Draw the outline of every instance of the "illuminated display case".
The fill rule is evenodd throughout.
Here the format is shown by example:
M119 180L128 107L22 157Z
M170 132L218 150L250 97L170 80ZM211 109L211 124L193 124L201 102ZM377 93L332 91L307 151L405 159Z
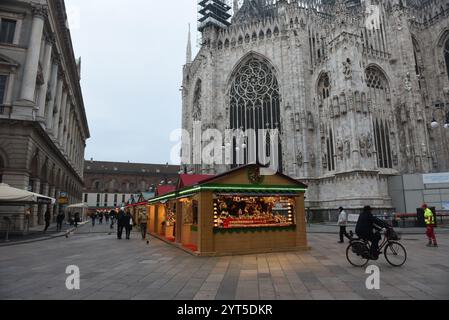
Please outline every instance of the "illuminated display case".
M222 195L216 195L214 201L214 227L222 229L239 228L274 227L286 227L295 225L294 216L294 198L278 196L244 196Z

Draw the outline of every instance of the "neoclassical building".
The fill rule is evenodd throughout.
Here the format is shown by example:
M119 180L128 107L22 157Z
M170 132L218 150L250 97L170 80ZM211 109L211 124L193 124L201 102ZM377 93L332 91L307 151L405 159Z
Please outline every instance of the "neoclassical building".
M159 185L170 185L175 186L178 180L179 174L179 166L175 165L128 163L86 160L84 164L84 176L85 186L83 192L83 202L88 204L90 209L103 209L120 207L129 202L132 196L137 202L138 194L153 195Z
M280 134L278 155L283 173L308 183L307 206L319 212L337 208L341 205L354 210L368 204L380 210L393 210L392 201L388 188L389 177L412 173L444 172L449 170L449 128L449 91L449 0L443 0L301 0L249 0L228 2L215 0L200 2L200 18L201 46L195 58L191 59L190 39L187 51L187 62L183 70L183 128L193 133L194 121L201 121L202 129L213 128L223 132L227 129L257 130L278 129ZM233 165L193 165L194 151L184 145L182 155L191 159L183 161L194 170L209 173L222 172ZM224 149L230 145L234 155L245 146L234 139L223 144ZM252 158L245 154L245 160Z
M82 202L84 154L86 142L90 135L80 85L81 60L75 60L67 18L64 0L2 0L0 4L0 182L19 188L58 198L61 192L68 195L69 203ZM8 208L0 207L0 214L14 215L13 224L14 231L24 230L26 223L23 218L25 207ZM43 223L43 215L48 207L41 205L33 207L30 222L31 227ZM58 205L48 208L54 216L58 210Z

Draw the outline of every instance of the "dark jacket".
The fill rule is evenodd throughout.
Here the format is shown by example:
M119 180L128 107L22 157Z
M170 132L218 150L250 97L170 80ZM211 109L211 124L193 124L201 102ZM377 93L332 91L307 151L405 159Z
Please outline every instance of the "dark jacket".
M126 213L124 211L120 210L117 217L117 222L119 226L126 226ZM129 219L128 222L129 224Z
M115 210L111 210L109 213L109 217L111 218L115 218L116 214L116 211Z
M45 220L46 221L50 221L51 219L51 215L49 211L46 211L44 216Z
M134 224L134 222L132 218L132 215L130 214L126 214L124 220L125 218L124 226L127 228L132 229L132 225L130 223L132 220Z
M380 230L388 226L385 222L373 216L374 215L370 212L372 211L364 209L362 213L360 214L356 227L355 231L358 237L363 238L361 239L366 238L370 236L370 235L374 233L373 229Z
M62 223L64 221L65 217L66 216L62 213L59 213L57 217L57 221L58 223Z

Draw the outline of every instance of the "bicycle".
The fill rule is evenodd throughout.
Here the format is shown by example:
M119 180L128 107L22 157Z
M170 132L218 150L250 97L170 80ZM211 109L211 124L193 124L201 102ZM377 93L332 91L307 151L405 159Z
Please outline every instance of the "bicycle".
M383 253L387 262L394 267L400 267L404 265L407 259L407 252L404 246L397 241L401 240L399 236L391 227L384 232L384 236L377 253L379 256ZM367 265L372 258L370 252L371 243L369 241L353 237L352 230L350 233L350 243L346 250L346 257L350 264L356 267L363 267Z

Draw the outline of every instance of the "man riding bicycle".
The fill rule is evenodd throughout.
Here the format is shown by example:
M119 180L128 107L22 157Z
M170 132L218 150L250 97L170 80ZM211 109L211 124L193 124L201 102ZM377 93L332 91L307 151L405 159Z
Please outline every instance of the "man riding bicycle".
M355 231L358 237L363 240L371 242L370 255L370 260L377 260L379 255L379 243L381 239L380 231L384 228L388 229L392 228L388 224L372 215L371 208L370 206L365 206L363 210L359 217L356 227Z

